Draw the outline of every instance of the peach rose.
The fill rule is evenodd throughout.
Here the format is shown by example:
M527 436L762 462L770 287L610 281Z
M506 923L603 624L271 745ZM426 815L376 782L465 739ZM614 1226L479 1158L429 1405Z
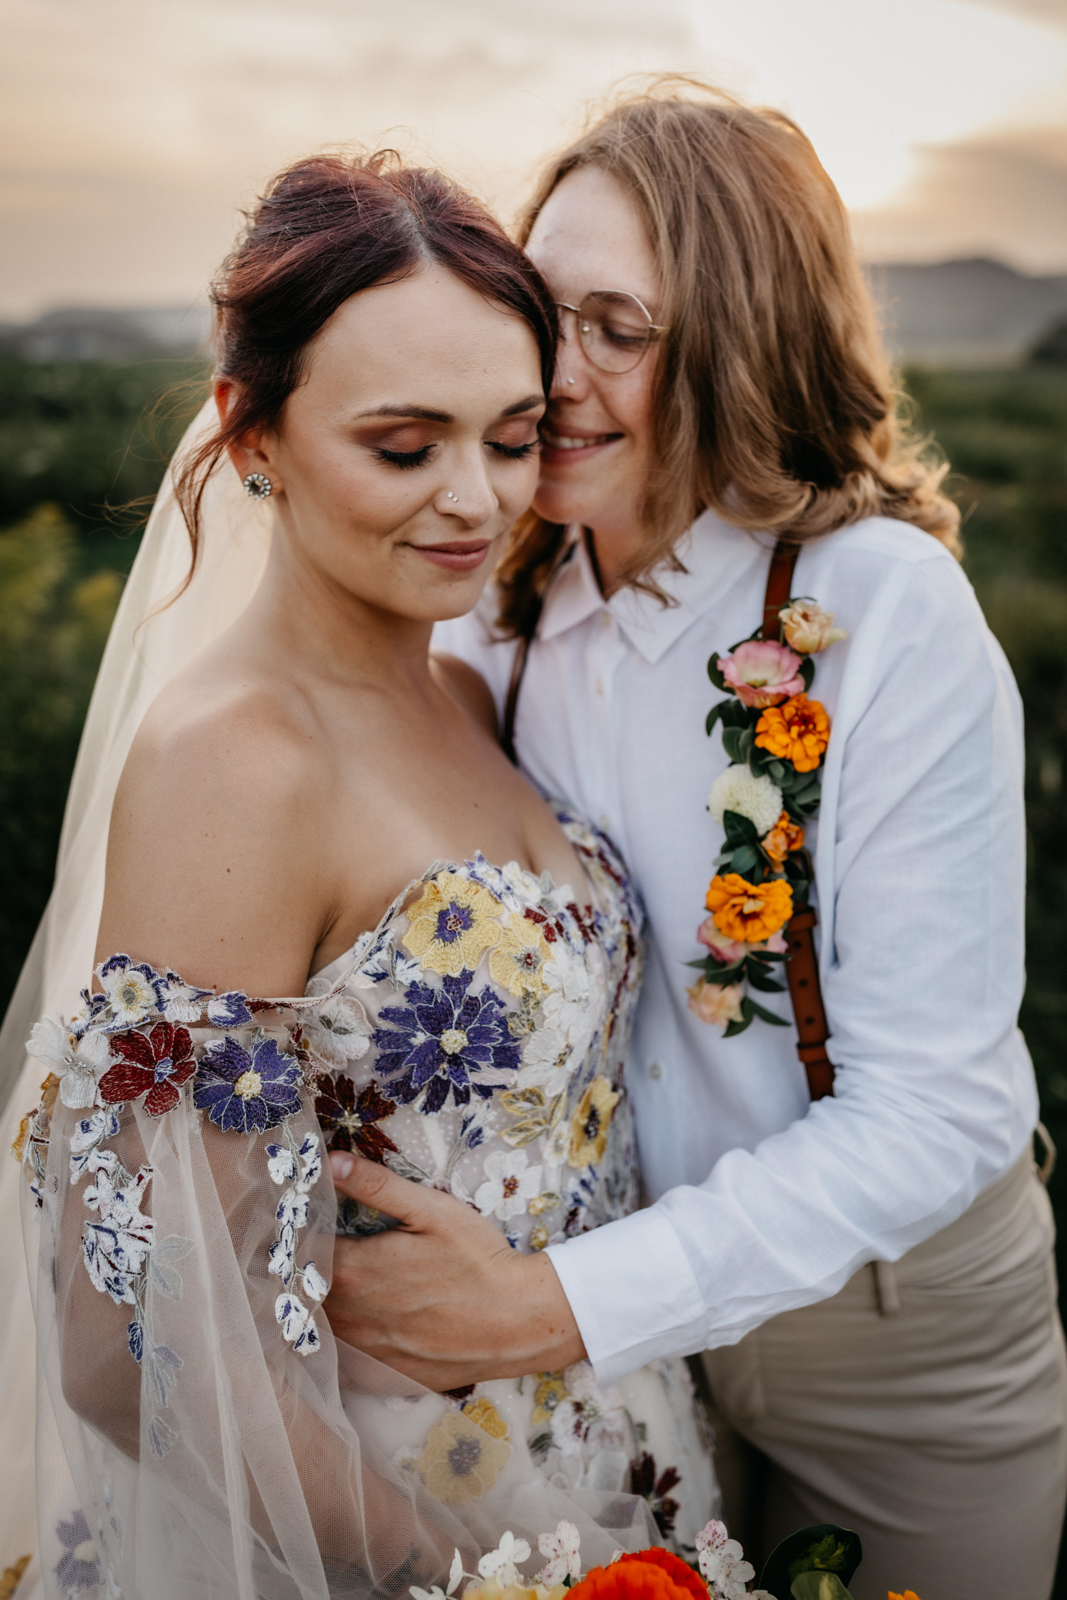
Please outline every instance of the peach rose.
M834 614L826 612L811 598L803 598L792 602L779 613L786 642L794 650L804 654L820 653L830 645L848 637L844 630L833 628Z
M744 991L740 984L722 986L707 982L704 978L700 978L692 987L687 988L688 1008L703 1022L724 1026L742 1019L741 1003Z
M708 916L697 929L697 938L723 966L733 965L745 955L755 950L765 949L777 953L785 953L788 947L784 937L779 931L757 946L727 937L717 928L713 916Z
M782 645L772 641L749 640L737 646L733 652L717 659L717 665L726 683L746 706L761 708L776 705L801 692L805 684L798 670L801 665L800 657Z

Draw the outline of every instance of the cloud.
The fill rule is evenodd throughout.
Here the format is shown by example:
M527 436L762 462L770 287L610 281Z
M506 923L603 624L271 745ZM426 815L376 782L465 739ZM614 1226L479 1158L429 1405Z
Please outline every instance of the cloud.
M1026 134L1004 135L916 149L916 175L889 205L853 216L856 238L865 257L878 261L931 260L985 255L999 258L1025 271L1040 273L1062 272L1067 264L1067 126Z

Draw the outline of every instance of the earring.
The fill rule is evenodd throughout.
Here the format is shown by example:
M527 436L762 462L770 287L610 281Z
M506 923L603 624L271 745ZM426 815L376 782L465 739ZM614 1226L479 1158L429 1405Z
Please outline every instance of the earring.
M263 473L254 472L247 475L243 481L243 486L247 494L255 500L264 500L272 494L272 485L270 481Z

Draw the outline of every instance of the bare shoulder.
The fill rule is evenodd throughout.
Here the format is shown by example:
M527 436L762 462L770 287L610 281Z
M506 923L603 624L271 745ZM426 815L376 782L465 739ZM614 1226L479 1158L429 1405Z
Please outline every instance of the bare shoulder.
M135 739L116 793L109 838L105 899L98 950L104 956L118 949L177 969L188 981L272 993L291 992L294 981L302 985L324 916L328 916L329 871L319 858L323 833L319 812L329 784L322 742L310 720L303 726L292 702L253 676L232 677L200 667L181 675L152 705Z
M496 705L491 691L482 675L474 668L456 656L435 651L431 659L439 681L446 690L494 740L499 740L499 726Z

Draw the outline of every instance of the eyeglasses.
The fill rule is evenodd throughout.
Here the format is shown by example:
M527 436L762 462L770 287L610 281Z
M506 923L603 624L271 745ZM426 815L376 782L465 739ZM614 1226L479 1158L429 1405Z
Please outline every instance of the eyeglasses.
M625 291L592 291L585 296L579 306L563 302L555 302L560 310L574 312L581 347L592 364L604 372L620 374L631 370L640 363L654 339L667 330L665 325L655 325L647 309L637 296Z

